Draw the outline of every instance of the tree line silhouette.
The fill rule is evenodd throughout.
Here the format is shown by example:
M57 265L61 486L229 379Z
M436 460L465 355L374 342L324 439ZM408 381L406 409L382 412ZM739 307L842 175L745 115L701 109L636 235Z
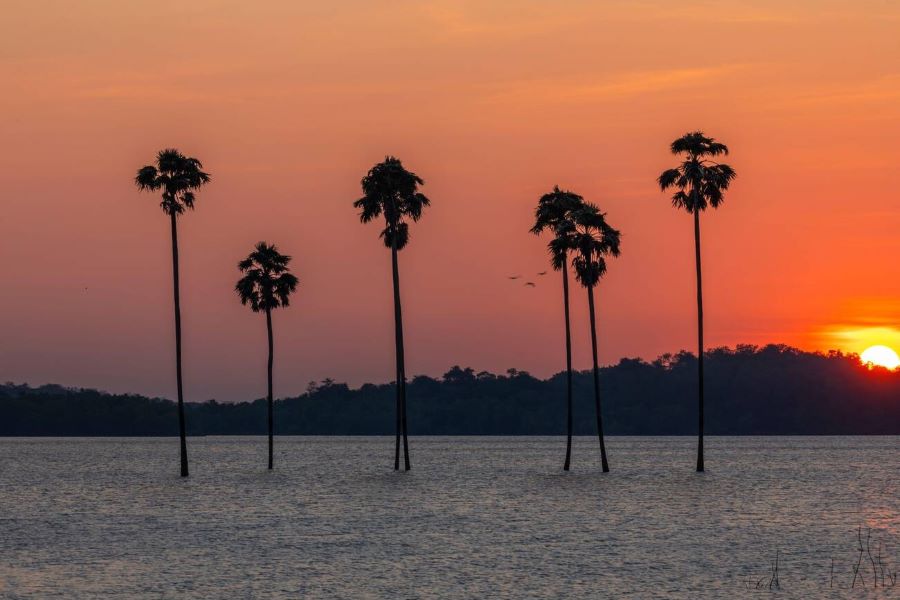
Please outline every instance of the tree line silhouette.
M570 470L573 432L573 388L568 277L570 263L578 282L586 289L589 309L594 409L603 473L610 470L604 439L596 325L595 290L607 269L606 259L619 256L621 233L609 225L599 207L575 193L557 187L539 199L531 232L538 235L547 230L553 235L548 247L553 268L562 272L567 376L567 441L564 470ZM407 386L398 254L410 242L409 221L417 222L431 202L419 189L424 180L404 167L399 159L389 156L371 168L361 181L362 197L353 203L363 224L384 216L384 227L379 236L391 252L395 337L395 440L394 469L399 471L401 438L405 471L410 469L407 409ZM672 142L669 150L681 160L677 167L664 171L657 180L661 190L674 189L672 205L693 214L695 247L698 338L698 438L697 471L704 471L704 358L702 288L699 215L709 207L718 208L724 200L724 193L736 175L731 167L711 160L728 152L727 146L699 132L690 132ZM177 218L195 206L196 192L212 180L200 161L169 148L158 153L154 164L139 168L134 181L139 190L161 192L161 209L170 218L173 273L177 400L181 476L189 476L183 386ZM268 339L267 391L268 468L273 469L274 418L272 376L274 349L271 311L287 305L300 280L289 271L290 256L280 254L274 245L261 241L238 266L243 276L235 286L241 302L266 316Z
M780 345L712 349L706 352L706 391L711 400L706 413L709 435L777 435L900 434L900 372L862 366L855 354L806 352ZM512 368L502 375L455 366L440 377L413 376L407 388L416 401L409 404L409 417L421 435L563 435L567 430L567 417L560 402L567 389L566 371L543 380ZM0 384L0 436L169 436L178 434L177 402L134 395L116 395L50 385L34 388L24 385ZM614 435L696 435L696 355L685 351L664 355L651 362L629 358L599 369L599 378L604 394L604 426ZM387 435L394 432L395 384L366 384L353 389L343 383L327 380L311 384L304 393L274 401L275 429L279 435ZM247 402L185 402L188 435L265 435L267 399L262 397ZM574 434L596 436L592 369L573 372Z

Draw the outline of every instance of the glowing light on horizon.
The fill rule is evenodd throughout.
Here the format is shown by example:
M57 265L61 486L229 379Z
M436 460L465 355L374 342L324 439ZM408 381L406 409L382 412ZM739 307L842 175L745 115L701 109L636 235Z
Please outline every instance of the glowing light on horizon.
M860 361L864 364L871 366L878 366L893 370L900 367L900 356L892 349L883 345L876 345L868 348L861 353L860 357Z
M900 330L892 325L883 324L875 325L840 325L836 324L823 330L817 345L850 353L855 353L860 355L872 347L883 346L889 349L900 348ZM888 320L888 316L880 320Z

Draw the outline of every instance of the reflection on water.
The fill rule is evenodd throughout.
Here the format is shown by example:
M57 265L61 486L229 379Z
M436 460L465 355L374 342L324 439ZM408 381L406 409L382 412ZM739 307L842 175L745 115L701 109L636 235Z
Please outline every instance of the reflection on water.
M413 472L392 472L392 440L388 438L279 438L276 445L276 472L266 473L263 438L207 438L190 440L192 478L177 478L177 441L169 439L0 440L0 597L136 597L543 598L759 596L747 583L767 574L770 562L779 552L781 593L786 597L900 597L900 591L847 590L856 558L856 529L869 527L891 569L900 569L900 437L712 438L708 444L708 473L693 473L693 438L610 438L611 474L601 474L595 439L576 440L573 473L562 473L563 438L469 438L416 438L412 440ZM835 559L835 589L828 589L831 559Z

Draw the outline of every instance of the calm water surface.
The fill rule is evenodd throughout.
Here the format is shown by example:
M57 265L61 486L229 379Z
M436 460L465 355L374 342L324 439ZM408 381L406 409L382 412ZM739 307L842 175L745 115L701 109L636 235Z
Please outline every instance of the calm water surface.
M708 442L707 474L693 473L693 438L610 438L611 474L601 474L595 439L577 439L572 473L561 472L565 440L557 438L412 438L413 472L393 473L391 438L277 438L275 471L265 472L265 440L245 437L189 439L192 475L187 481L177 477L177 439L2 439L0 448L0 598L178 597L205 598L544 598L665 597L900 598L900 588L872 590L871 565L864 560L866 589L848 589L856 559L856 527L872 530L871 547L892 570L900 570L900 437L712 438ZM756 590L778 552L780 591ZM836 575L830 588L832 558Z

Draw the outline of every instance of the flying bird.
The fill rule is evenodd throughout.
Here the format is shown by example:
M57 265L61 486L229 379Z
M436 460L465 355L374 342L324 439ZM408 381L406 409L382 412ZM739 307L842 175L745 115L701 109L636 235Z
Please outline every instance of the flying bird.
M536 287L536 284L532 282L528 281L530 282L526 282L524 285L528 287Z
M508 276L508 279L513 280L519 279L522 276L520 275L515 275L513 276Z

